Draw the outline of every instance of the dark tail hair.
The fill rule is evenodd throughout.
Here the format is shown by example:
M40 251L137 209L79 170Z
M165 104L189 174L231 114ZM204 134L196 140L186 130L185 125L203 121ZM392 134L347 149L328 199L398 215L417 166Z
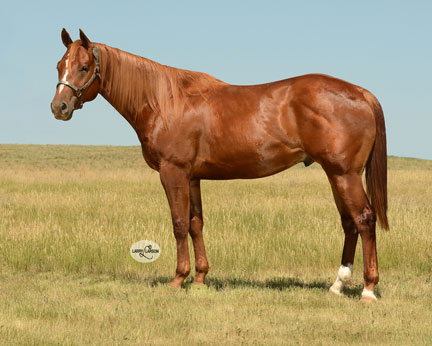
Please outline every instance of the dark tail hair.
M372 106L374 110L376 125L376 135L374 145L366 166L366 181L368 194L371 200L372 208L374 209L381 227L386 230L389 230L389 226L387 216L387 209L388 205L387 198L387 159L386 136L385 124L383 112L381 105L375 97L373 97Z

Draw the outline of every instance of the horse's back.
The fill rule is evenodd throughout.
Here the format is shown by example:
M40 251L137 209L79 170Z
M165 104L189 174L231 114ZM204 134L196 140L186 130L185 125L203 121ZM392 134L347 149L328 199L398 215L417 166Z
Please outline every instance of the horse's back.
M194 172L197 178L206 179L254 178L274 174L302 161L316 161L324 166L333 166L342 170L361 170L365 165L375 139L375 122L372 108L367 99L370 94L365 89L329 76L313 74L296 77L271 83L247 86L222 85L214 90L191 112L196 135L192 138L199 138L184 146L190 148L195 147ZM185 132L181 131L181 137L185 139Z

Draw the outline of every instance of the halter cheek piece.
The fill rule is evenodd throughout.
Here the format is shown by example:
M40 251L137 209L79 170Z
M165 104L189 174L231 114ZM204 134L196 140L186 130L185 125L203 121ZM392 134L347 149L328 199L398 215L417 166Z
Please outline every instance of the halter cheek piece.
M89 87L90 87L96 77L100 80L101 78L100 74L99 55L98 49L95 47L93 47L93 53L95 64L95 68L92 75L88 81L81 87L79 88L65 80L59 81L57 84L56 89L60 85L64 85L70 87L74 92L80 103L79 108L82 108L83 104L82 100L81 102L81 97L84 91Z

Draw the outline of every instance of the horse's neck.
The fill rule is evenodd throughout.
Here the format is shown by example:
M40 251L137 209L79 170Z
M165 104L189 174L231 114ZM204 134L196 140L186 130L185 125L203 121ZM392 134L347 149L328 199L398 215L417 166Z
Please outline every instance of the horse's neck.
M128 122L137 130L141 121L155 115L149 104L147 96L140 86L136 82L145 77L146 69L145 63L149 60L142 59L138 57L105 45L97 44L100 52L100 62L101 86L100 93Z
M142 130L149 122L153 123L161 121L167 126L175 121L183 110L191 94L203 96L224 83L211 76L203 73L178 69L162 65L147 59L136 56L102 44L97 44L100 56L101 94L134 128L141 138Z

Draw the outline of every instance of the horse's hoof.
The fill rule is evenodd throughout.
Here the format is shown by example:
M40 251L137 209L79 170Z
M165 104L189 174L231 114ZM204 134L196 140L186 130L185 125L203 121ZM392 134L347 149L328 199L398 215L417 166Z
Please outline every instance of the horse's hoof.
M377 301L377 298L375 298L368 296L362 296L360 301L363 303L368 304L372 303Z
M336 289L332 286L331 286L328 292L328 293L332 295L341 296L343 295L342 292Z
M362 293L361 302L364 303L371 303L377 301L377 298L372 290L370 290L364 289Z

